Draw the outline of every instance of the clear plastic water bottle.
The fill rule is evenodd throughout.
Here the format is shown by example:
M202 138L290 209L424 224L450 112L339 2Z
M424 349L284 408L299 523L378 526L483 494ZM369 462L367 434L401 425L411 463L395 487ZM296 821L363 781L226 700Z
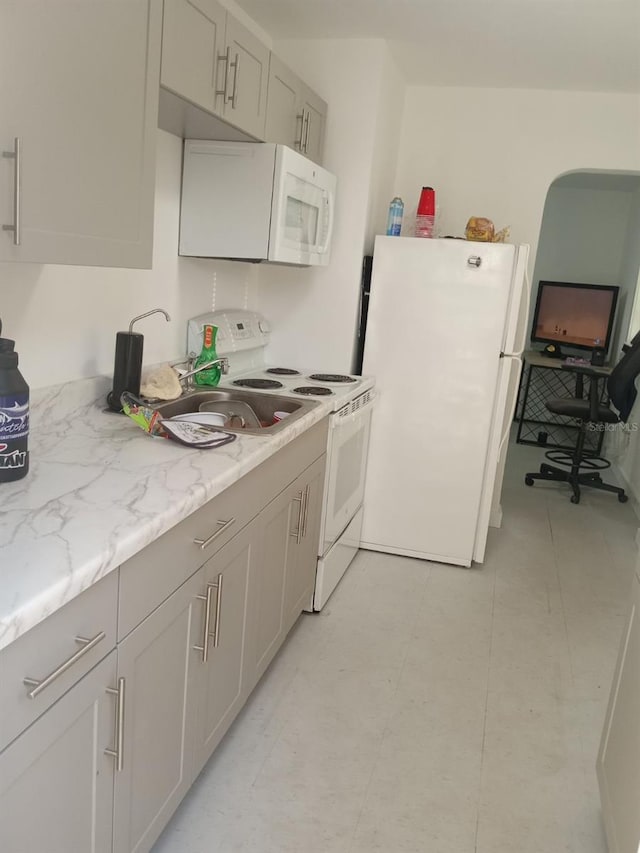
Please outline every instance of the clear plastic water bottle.
M387 236L400 236L404 209L404 203L400 197L395 197L391 202L389 208L387 227Z

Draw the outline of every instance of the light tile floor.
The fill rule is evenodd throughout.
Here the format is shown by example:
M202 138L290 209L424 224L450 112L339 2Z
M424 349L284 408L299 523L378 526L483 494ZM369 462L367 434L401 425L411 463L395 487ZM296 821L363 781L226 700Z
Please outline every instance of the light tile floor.
M362 551L321 614L304 616L154 848L154 853L593 853L606 853L595 773L595 760L635 562L637 521L629 504L621 506L614 496L585 491L580 506L571 505L566 488L555 485L523 486L523 472L536 469L542 454L538 449L512 446L505 480L503 528L490 534L486 563L470 570Z

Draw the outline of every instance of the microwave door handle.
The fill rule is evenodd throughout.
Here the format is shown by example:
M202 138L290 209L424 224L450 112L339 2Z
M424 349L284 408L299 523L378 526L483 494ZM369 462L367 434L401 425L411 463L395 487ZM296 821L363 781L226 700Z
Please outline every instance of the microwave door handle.
M334 214L334 196L332 192L327 192L329 208L329 218L325 242L318 247L318 254L324 254L327 252L330 241L333 228Z

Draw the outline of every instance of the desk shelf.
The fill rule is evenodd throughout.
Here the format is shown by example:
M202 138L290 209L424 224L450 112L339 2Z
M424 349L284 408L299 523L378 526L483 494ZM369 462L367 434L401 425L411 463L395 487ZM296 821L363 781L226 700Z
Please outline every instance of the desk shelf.
M559 361L542 357L537 353L533 354L525 353L525 363L520 384L516 409L516 419L518 423L517 443L545 447L571 450L575 447L579 430L579 423L576 419L551 413L546 407L545 403L549 398L574 397L576 389L576 374L562 369ZM604 435L602 431L587 431L585 445L585 449L597 454L601 451ZM584 398L587 399L590 392L590 378L584 377ZM606 383L602 382L601 403L607 406Z

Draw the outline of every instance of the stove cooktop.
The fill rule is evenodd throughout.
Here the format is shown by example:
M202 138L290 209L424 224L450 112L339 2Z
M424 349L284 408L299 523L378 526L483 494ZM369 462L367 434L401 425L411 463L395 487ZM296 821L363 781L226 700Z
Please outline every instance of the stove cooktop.
M232 371L230 375L223 376L220 383L221 388L239 387L252 388L262 393L288 396L298 399L302 396L311 400L324 400L334 412L372 387L374 383L373 378L340 374L321 373L308 370L296 370L292 368L272 367L254 364L253 368L240 373L235 372L232 364ZM333 377L344 377L336 381Z

